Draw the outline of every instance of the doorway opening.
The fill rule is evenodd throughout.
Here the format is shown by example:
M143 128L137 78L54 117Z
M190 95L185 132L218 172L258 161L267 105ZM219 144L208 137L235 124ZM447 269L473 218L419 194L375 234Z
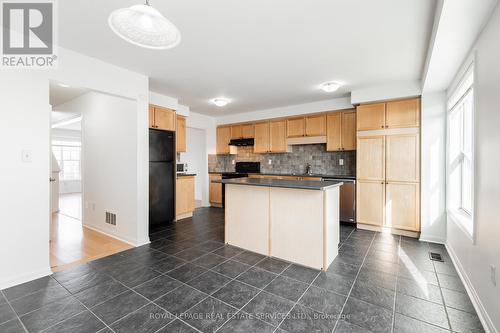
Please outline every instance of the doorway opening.
M50 136L51 148L49 153L51 158L51 196L50 255L50 264L52 271L60 271L75 265L83 263L131 248L130 245L86 226L84 210L84 154L85 141L83 133L84 129L85 107L92 106L84 101L85 95L91 93L89 89L71 87L63 83L50 82L51 132Z

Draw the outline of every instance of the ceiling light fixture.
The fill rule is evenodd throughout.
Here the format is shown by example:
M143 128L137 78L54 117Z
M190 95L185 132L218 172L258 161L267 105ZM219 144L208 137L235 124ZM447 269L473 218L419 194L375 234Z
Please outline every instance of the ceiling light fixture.
M330 92L334 92L339 89L342 85L340 83L336 82L325 82L327 83L323 83L320 88L324 91L330 93Z
M223 107L227 105L230 101L228 99L224 98L216 98L212 100L212 103L219 107Z
M111 13L108 19L108 23L113 32L123 39L135 45L152 49L169 49L178 45L181 40L181 34L175 25L168 20L157 10L149 5L149 0L146 0L145 4L134 5L128 8L117 9Z
M65 88L69 88L70 86L66 84L62 83L58 83L59 86Z

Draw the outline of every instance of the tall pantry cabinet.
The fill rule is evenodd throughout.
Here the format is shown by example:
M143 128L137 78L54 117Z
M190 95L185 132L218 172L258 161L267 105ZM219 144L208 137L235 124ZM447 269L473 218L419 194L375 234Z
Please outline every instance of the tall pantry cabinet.
M377 230L388 228L394 233L417 236L420 231L420 98L361 105L357 107L357 217L358 227Z

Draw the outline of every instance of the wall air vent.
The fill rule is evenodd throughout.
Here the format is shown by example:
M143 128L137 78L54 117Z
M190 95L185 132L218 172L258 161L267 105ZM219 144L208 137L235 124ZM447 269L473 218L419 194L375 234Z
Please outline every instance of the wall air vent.
M116 214L112 213L106 211L105 220L106 223L112 225L116 226Z

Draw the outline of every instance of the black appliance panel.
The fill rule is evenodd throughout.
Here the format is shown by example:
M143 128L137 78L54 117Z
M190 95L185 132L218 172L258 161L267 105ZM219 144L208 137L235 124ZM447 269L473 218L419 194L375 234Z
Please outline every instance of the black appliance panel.
M174 221L175 202L174 193L175 193L174 182L175 177L174 162L149 162L149 221L151 228Z
M260 162L236 162L235 169L236 173L260 173Z
M175 132L157 130L149 129L149 162L171 162L175 161Z

